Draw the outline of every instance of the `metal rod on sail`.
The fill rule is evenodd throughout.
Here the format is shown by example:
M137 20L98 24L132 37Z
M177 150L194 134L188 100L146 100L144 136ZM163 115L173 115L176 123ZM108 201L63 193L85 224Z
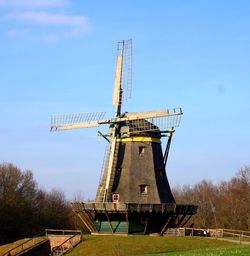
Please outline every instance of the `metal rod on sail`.
M116 117L120 117L121 113L122 98L122 94L123 68L123 62L125 47L125 41L123 41L118 43L117 55L116 59L115 78L114 84L113 99L113 104L115 107L115 113Z
M171 143L173 133L175 130L173 129L169 132L168 139L164 155L164 166L166 167L168 157Z
M120 117L121 116L121 112L122 98L122 81L123 71L123 67L124 51L124 45L125 41L123 39L122 44L122 48L121 59L120 74L119 89L119 97L118 104L116 110L116 117Z

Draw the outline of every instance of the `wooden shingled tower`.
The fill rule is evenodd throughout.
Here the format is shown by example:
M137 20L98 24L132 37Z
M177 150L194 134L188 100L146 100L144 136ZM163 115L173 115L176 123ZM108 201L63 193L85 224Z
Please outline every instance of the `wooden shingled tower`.
M122 104L131 97L132 81L132 40L118 42L113 98L113 104L115 108L115 117L108 119L104 119L104 113L83 113L60 115L52 115L51 130L64 130L97 126L108 123L109 127L107 134L98 133L108 142L102 173L95 200L91 202L80 202L72 204L73 209L83 222L87 229L92 233L148 233L157 232L162 235L168 228L184 226L191 217L197 212L197 207L193 205L180 205L176 204L170 188L166 174L166 167L172 136L175 130L179 125L182 114L181 108L155 110L139 112L122 112ZM167 139L166 147L163 152L161 144L162 137Z

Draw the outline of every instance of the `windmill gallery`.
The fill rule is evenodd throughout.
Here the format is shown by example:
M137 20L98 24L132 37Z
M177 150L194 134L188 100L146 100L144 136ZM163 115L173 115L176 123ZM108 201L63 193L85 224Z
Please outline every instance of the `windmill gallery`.
M53 115L51 122L51 131L73 129L98 126L104 124L109 124L107 135L99 134L109 142L100 182L97 191L95 200L91 202L78 202L72 204L73 210L91 233L112 233L139 234L158 233L162 235L168 228L184 226L187 222L197 211L197 206L176 204L170 188L166 174L166 165L172 137L175 129L179 125L182 113L181 108L136 112L128 112L122 113L121 109L122 105L131 95L132 71L132 40L118 42L113 98L113 104L115 108L115 118L104 119L104 113L83 113L60 115ZM161 145L161 138L167 138L166 148L164 154Z

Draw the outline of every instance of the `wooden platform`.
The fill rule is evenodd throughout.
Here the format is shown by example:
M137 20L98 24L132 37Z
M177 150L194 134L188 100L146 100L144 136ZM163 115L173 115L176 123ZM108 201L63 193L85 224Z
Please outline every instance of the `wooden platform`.
M108 203L90 202L81 202L72 204L73 211L77 214L89 231L91 233L126 234L138 234L159 233L161 236L169 227L183 227L187 222L197 211L197 206L193 205L182 205L170 203L168 204L146 204L124 203L114 203L106 202Z

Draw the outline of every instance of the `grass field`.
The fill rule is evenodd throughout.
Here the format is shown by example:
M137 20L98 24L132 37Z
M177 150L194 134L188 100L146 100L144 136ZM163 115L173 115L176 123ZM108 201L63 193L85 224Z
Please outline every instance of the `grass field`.
M29 240L31 239L29 238L23 238L25 239L18 240L12 243L7 244L0 246L0 256L1 256L7 252L8 251L20 245ZM12 252L13 255L18 252L19 252L23 249L25 249L30 247L37 243L38 243L44 240L46 238L44 237L38 237L33 240L28 242L23 245L23 248L20 247L16 249L16 250Z
M140 236L92 236L84 236L84 241L75 248L72 252L67 255L72 256L79 256L83 255L94 256L98 255L107 256L125 256L129 255L152 256L192 256L231 256L235 255L240 256L250 256L250 245L236 245L227 241L223 241L202 237L162 237Z
M249 242L250 244L250 237L238 237L234 236L236 237L230 236L225 236L223 238L237 241L241 242L239 241L245 242Z
M165 237L143 236L118 236L102 235L96 236L84 235L84 241L71 251L67 256L86 256L84 255L93 256L126 256L130 255L147 256L221 256L250 256L250 245L239 245L226 241L217 240L203 237ZM29 239L23 239L10 244L0 246L0 255L21 243ZM40 241L45 238L39 237L36 242Z
M165 253L142 254L140 255L138 256L235 256L233 255L240 256L249 256L250 254L250 248L245 246L235 246L237 247L215 248L211 248L192 250L183 252Z

